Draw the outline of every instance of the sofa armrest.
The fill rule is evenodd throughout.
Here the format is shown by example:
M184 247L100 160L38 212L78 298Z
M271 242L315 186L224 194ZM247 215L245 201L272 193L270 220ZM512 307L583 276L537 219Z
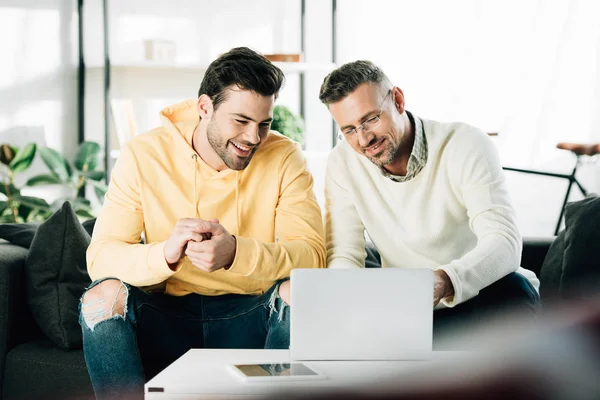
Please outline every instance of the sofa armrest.
M27 249L3 241L0 245L0 391L3 386L5 361L7 353L13 345L14 335L13 329L16 323L16 319L26 309L25 298L23 290L24 263L27 253Z
M523 247L521 265L524 268L533 271L539 278L541 269L547 253L555 238L554 236L550 237L523 237Z

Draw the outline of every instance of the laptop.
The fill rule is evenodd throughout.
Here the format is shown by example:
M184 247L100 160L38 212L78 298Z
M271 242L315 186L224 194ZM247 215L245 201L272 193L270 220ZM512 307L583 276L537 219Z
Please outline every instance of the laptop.
M291 274L291 302L290 351L292 360L417 360L430 358L432 350L433 322L433 295L434 275L431 269L414 269L384 268L362 269L294 269Z

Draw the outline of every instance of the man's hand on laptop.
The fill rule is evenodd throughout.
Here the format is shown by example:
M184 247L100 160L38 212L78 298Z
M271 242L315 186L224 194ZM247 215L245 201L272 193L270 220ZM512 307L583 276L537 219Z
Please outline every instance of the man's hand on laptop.
M201 234L208 234L210 238L200 241L196 241L192 240L188 242L185 252L185 254L195 266L206 272L213 272L222 268L228 269L232 264L235 258L236 250L236 238L229 233L219 222L216 218L208 221L202 220L198 220L196 231Z
M446 272L442 270L435 270L434 273L435 280L434 281L434 308L444 298L454 295L454 289L451 281Z

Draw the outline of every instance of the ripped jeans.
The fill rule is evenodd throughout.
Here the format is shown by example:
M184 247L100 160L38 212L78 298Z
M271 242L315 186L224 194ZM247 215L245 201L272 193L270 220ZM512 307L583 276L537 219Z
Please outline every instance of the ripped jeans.
M192 348L224 348L289 349L290 316L289 307L279 296L280 280L263 294L258 296L232 294L217 296L206 296L194 294L179 297L158 293L149 293L121 282L121 288L126 300L124 315L114 315L106 320L107 305L102 302L80 304L79 322L82 327L84 356L97 399L142 399L145 382ZM88 290L103 281L93 282Z

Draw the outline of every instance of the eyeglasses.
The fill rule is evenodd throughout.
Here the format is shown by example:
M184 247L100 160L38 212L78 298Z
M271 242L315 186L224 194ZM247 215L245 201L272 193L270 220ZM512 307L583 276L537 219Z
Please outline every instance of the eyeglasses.
M383 110L386 100L388 96L391 92L389 89L382 102L379 113L363 122L362 124L355 128L348 129L341 132L346 139L353 137L361 128L364 132L368 132L376 128L379 124L381 120L381 115L383 114Z

